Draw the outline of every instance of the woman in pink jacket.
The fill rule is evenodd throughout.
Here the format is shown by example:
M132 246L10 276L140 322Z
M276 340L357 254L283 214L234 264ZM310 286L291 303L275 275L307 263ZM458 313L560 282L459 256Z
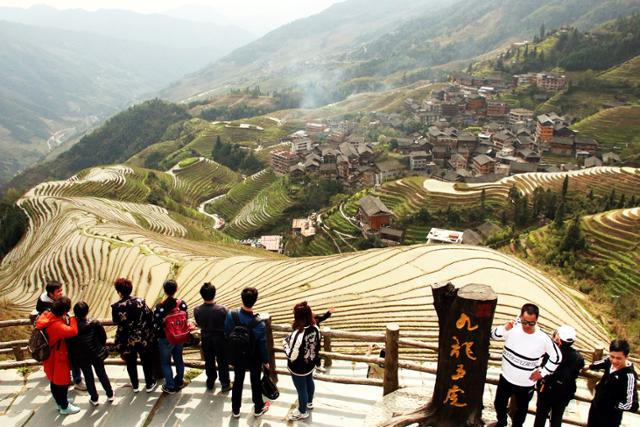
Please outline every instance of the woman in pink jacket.
M45 330L49 341L50 353L49 358L43 362L44 371L49 380L52 394L57 404L59 413L65 415L77 413L81 409L69 402L67 395L70 382L70 363L65 339L77 335L78 331L76 319L67 317L71 306L71 300L66 297L61 297L53 303L51 311L45 311L37 320L34 327Z

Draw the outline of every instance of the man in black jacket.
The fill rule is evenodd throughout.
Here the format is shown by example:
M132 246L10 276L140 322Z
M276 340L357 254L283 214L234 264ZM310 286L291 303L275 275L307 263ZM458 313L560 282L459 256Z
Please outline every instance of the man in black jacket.
M536 415L534 427L544 427L547 420L551 414L550 427L560 427L565 409L576 393L576 381L580 371L584 366L584 358L572 346L576 338L576 332L574 328L564 324L554 333L552 338L561 350L562 356L562 361L554 373L540 381L537 386L538 392Z
M227 309L223 306L215 303L216 287L207 281L200 289L200 293L204 301L202 305L197 306L194 310L194 317L197 325L201 328L202 342L202 349L205 362L205 367L207 379L206 381L207 389L212 390L215 382L219 375L223 393L231 390L231 385L229 373L229 368L224 349L224 329L227 313ZM217 363L217 373L216 370L216 361Z
M48 280L45 286L45 292L42 293L36 302L36 309L31 313L30 318L33 323L40 314L46 311L50 311L54 302L63 296L62 284L55 280ZM74 363L71 363L71 374L74 385L74 389L83 391L87 390L86 386L82 380L82 376L80 368Z
M624 410L634 412L638 410L638 397L636 385L637 376L631 363L627 358L631 348L626 340L613 340L609 348L609 357L600 361L592 363L588 368L592 370L604 370L604 375L596 386L596 391L590 408L588 420L588 427L618 427L621 423Z
M45 292L41 294L36 303L36 311L38 315L45 311L51 310L51 308L55 300L59 298L63 295L62 284L56 281L47 281L45 288Z
M236 418L240 417L240 412L243 386L246 370L249 370L252 395L252 400L254 404L254 417L260 417L270 409L270 401L263 401L260 379L262 368L269 370L265 324L253 310L255 304L258 298L258 289L251 287L246 287L241 293L242 306L239 310L228 311L225 323L225 335L228 341L228 345L232 348L232 336L235 331L241 329L246 329L250 336L251 344L249 348L248 361L242 362L230 358L229 363L234 364L234 382L232 390L232 416Z

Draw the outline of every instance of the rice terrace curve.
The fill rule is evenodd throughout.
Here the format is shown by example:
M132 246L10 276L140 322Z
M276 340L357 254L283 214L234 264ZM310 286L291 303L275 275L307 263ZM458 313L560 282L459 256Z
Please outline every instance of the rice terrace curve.
M433 306L429 284L451 280L457 287L470 283L490 284L499 296L495 322L503 323L514 318L525 301L532 301L542 307L541 327L548 331L564 323L576 325L584 348L593 348L607 341L607 333L563 288L533 268L511 256L484 247L466 246L404 246L322 257L288 258L230 243L195 242L184 238L187 231L162 208L148 204L116 201L100 197L72 196L79 187L91 185L93 194L100 194L99 187L126 190L128 181L134 178L134 169L122 166L108 166L94 169L65 181L43 183L29 191L19 202L30 218L30 230L17 247L4 259L0 268L0 295L11 310L26 315L32 308L46 278L60 279L73 299L85 299L92 307L93 317L108 317L110 304L116 297L111 286L116 277L125 276L134 280L136 294L154 303L161 295L161 284L170 275L180 284L181 294L192 305L200 300L199 287L205 281L211 281L218 289L218 301L231 307L239 304L239 291L246 286L256 286L261 293L259 310L270 312L277 323L287 323L293 303L303 299L320 308L335 306L340 314L333 321L334 328L365 331L379 329L389 322L397 322L402 329L422 332L435 341L437 336L437 319ZM638 170L608 168L572 175L574 185L593 185L592 181L617 180L618 186L638 184ZM563 176L539 177L518 176L518 182L528 187L561 185ZM636 208L616 214L612 221L638 221ZM493 188L507 192L511 182L506 180Z

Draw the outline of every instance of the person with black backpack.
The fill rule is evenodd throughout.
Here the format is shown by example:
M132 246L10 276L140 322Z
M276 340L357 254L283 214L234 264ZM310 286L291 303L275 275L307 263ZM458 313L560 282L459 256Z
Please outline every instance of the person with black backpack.
M225 335L227 340L228 354L227 360L234 368L234 381L232 391L232 415L235 419L240 417L240 412L245 371L249 369L252 394L252 400L254 404L254 416L258 417L269 411L270 401L263 402L261 384L261 378L262 366L268 371L269 367L264 322L261 321L258 315L254 314L253 307L258 297L258 289L247 286L241 293L242 306L239 310L228 311L225 323Z
M106 347L106 333L104 327L96 320L88 320L87 316L90 308L86 302L82 301L75 304L73 309L78 327L78 334L74 337L68 339L67 343L69 351L70 360L80 367L84 376L87 389L90 396L90 403L94 406L98 406L98 394L95 385L93 372L94 370L105 392L109 402L113 402L114 398L114 394L104 366L104 361L108 356L108 351Z
M539 381L536 387L538 394L534 427L544 427L550 414L550 427L560 427L565 409L576 393L576 380L585 363L583 357L572 346L576 339L576 332L574 328L568 325L561 325L552 336L553 341L558 345L562 354L562 360L555 372Z
M45 331L50 349L47 359L43 361L43 367L46 375L50 382L51 391L57 406L58 412L62 415L74 414L80 411L80 408L72 404L72 400L67 397L68 390L71 379L69 375L70 365L67 346L65 339L75 336L78 331L76 319L67 317L72 303L69 298L62 296L53 303L50 311L46 311L36 319L35 328Z
M61 283L55 280L47 280L45 287L45 290L36 301L36 305L34 311L30 314L30 318L33 324L39 315L46 311L50 311L55 301L63 296L63 287ZM75 390L83 391L87 390L86 386L82 380L81 370L75 363L71 363L71 373L73 380Z
M208 390L212 390L219 373L219 377L222 388L221 392L227 392L232 389L229 374L229 367L226 359L225 348L224 326L228 310L223 306L215 303L216 287L208 282L203 284L200 290L204 303L198 306L194 310L194 316L196 323L201 329L201 334L202 338L201 345L205 363L206 377L207 375L206 385ZM216 361L217 363L217 373L216 370Z
M156 305L154 312L154 323L157 333L161 367L165 380L162 391L168 394L174 394L184 386L184 373L185 367L183 359L183 346L189 339L190 328L187 313L187 304L182 300L174 298L178 287L176 281L169 279L164 282L163 287L167 299ZM171 358L175 364L176 374L174 377L171 365Z
M131 281L126 278L118 278L113 285L119 297L118 301L112 305L112 319L117 327L115 335L115 344L122 360L125 361L133 392L137 394L140 390L137 363L138 355L143 369L147 393L153 392L158 386L153 374L153 354L156 344L155 331L153 325L153 314L144 299L131 295L133 287Z

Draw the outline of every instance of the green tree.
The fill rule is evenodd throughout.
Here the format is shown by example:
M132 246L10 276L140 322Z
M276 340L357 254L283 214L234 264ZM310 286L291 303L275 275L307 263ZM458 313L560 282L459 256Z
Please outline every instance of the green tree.
M567 198L566 197L568 191L569 183L569 177L567 176L564 177L562 188L562 199L563 201Z
M555 215L554 222L554 226L557 230L558 229L562 228L564 221L566 210L565 202L564 200L560 200L560 204L559 202Z
M562 239L560 246L560 252L574 252L586 249L586 239L585 239L581 229L580 220L579 216L576 215L570 223Z
M620 209L624 208L625 207L626 201L625 194L622 194L618 203L617 207Z
M0 260L18 243L26 231L28 226L28 218L22 209L15 204L20 194L14 189L9 189L3 198L0 202Z

